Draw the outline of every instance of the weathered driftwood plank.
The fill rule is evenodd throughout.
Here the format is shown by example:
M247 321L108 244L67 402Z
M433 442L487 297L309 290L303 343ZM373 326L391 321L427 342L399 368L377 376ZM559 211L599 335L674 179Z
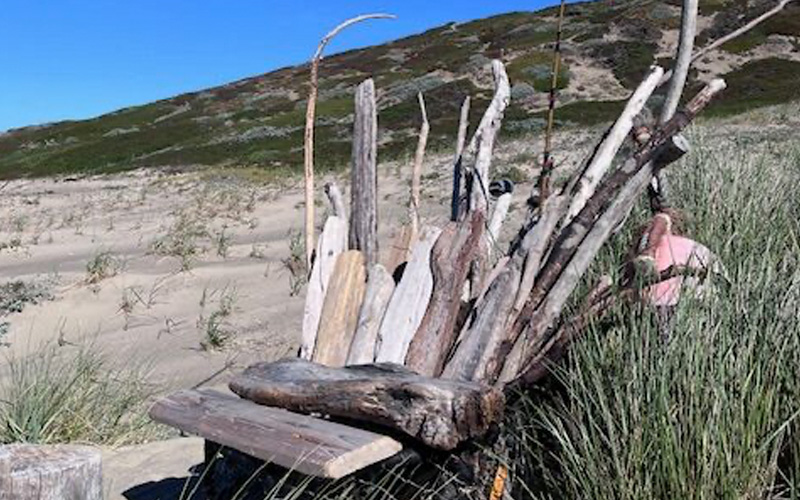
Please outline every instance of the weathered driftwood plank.
M424 226L420 232L418 241L416 241L411 251L411 255L401 279L394 292L390 301L379 331L376 361L403 364L411 341L419 326L427 309L433 288L433 279L430 263L432 248L441 233L440 229L430 226Z
M511 193L503 193L497 200L494 206L487 233L490 251L494 250L498 246L498 242L501 228L508 214L513 196Z
M309 279L304 310L301 344L299 354L304 359L310 359L313 354L321 315L330 277L334 270L338 256L347 249L347 225L344 219L334 216L328 218L319 240L315 261Z
M429 304L421 323L412 340L405 361L405 366L423 375L430 376L437 376L441 374L444 363L454 342L456 334L455 326L461 304L461 296L471 263L482 248L480 244L484 226L484 218L481 212L471 214L464 222L450 222L442 232L432 250L431 259L431 266L433 278L433 289Z
M366 273L363 252L352 250L342 253L338 258L334 272L331 276L321 316L316 345L312 359L316 362L331 366L342 366L346 363L347 357L356 327L360 308L362 303L366 286Z
M0 498L11 500L55 500L60 499L103 500L101 461L101 454L99 450L88 446L13 444L0 447Z
M375 98L375 87L372 79L368 79L358 86L355 99L355 118L352 157L351 184L351 215L349 233L350 248L363 251L368 265L378 261L378 242L377 233L378 223L377 200L377 110Z
M154 420L203 437L216 443L239 450L256 458L310 475L332 478L339 478L394 455L402 449L402 445L392 438L328 421L261 405L213 390L202 389L180 391L156 402L149 412Z
M484 435L491 425L502 417L504 402L502 392L484 385L420 376L401 366L390 364L330 368L298 359L287 359L272 363L262 363L251 366L230 382L230 388L244 398L264 404L302 412L319 413L382 425L402 432L434 448L449 450L466 440Z
M381 264L375 264L369 269L365 295L359 314L356 330L352 341L347 359L347 365L374 363L376 351L378 334L380 326L395 287L394 281L390 273Z
M482 298L477 302L472 315L468 320L460 337L460 341L444 370L443 377L462 380L487 381L486 370L489 355L504 338L507 327L507 319L513 305L520 279L520 268L516 262L512 261L505 265L498 275L491 283Z

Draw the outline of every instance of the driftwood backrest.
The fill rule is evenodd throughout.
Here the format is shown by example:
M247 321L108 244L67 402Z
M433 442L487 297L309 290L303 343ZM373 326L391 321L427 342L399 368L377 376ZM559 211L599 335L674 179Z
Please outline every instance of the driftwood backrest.
M564 186L530 194L529 213L505 254L498 254L496 245L510 206L511 193L489 196L494 147L511 94L509 80L502 62L493 60L494 96L467 143L469 97L462 108L453 173L451 220L442 228L425 225L419 216L420 182L429 127L423 96L419 96L422 123L412 171L408 225L397 228L385 261L381 262L378 245L377 118L374 82L370 79L359 85L356 94L349 218L338 186L325 187L332 210L316 246L304 315L301 358L332 366L385 362L401 364L424 376L449 378L502 387L533 383L541 377L591 318L603 314L615 300L635 296L633 286L648 286L675 275L678 269L623 283L612 283L604 276L584 301L584 308L573 318L561 318L563 309L603 244L625 219L636 200L653 181L652 206L656 212L668 206L664 181L657 174L688 151L688 141L680 134L726 85L721 79L713 80L681 109L677 111L691 61L719 44L694 52L698 0L685 0L675 68L669 72L653 65L626 104L620 116ZM654 92L668 82L668 89L658 122L642 124L641 112ZM617 159L622 144L631 137L636 150L627 158Z

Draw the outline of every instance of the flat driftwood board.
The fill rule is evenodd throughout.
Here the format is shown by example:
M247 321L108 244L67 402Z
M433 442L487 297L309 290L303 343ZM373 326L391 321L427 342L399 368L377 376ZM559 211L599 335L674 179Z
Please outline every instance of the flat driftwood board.
M150 411L151 418L189 433L198 435L221 445L236 449L254 457L309 475L331 478L339 478L390 457L402 450L402 445L390 437L305 415L300 415L281 409L264 406L210 389L180 391L156 402Z

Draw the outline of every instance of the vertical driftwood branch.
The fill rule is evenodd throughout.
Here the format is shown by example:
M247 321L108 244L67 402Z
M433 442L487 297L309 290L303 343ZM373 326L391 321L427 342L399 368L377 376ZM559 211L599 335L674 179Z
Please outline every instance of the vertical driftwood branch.
M334 216L328 218L318 242L317 254L309 278L304 309L301 341L299 356L304 359L311 359L315 348L321 315L331 276L333 272L338 258L341 253L347 250L347 222L342 218Z
M377 112L374 83L372 79L368 79L358 86L355 99L355 119L352 158L351 185L351 215L349 231L350 248L363 251L368 266L377 262L378 254L377 230L378 226L377 197Z
M423 94L420 92L418 96L422 122L420 128L412 173L411 188L411 193L409 203L409 215L412 234L411 241L415 240L419 230L420 224L420 217L419 212L421 192L421 180L423 164L428 137L430 129Z
M340 32L353 24L370 19L392 19L396 16L385 14L368 14L352 18L340 24L322 38L311 61L310 87L305 120L304 147L305 201L305 239L306 261L309 271L311 267L315 239L314 226L314 129L318 85L319 65L323 57L324 50L330 41Z
M455 221L459 220L459 216L461 200L461 185L463 177L462 159L467 135L470 106L471 101L468 95L464 100L461 109L456 148L456 152L454 160L453 180L453 184L451 200L451 221Z
M551 84L549 92L549 96L548 115L542 166L538 184L540 199L544 200L550 195L550 180L552 172L554 168L554 161L552 157L552 139L555 117L555 109L559 74L561 65L561 42L563 25L565 10L565 0L561 0L559 13L551 74Z
M628 101L623 111L597 149L588 165L584 170L571 193L572 199L565 220L565 224L572 220L583 208L588 200L593 194L600 181L611 166L615 156L632 129L634 118L641 112L649 98L657 87L664 73L663 69L657 66L653 66L648 74Z
M697 28L698 4L700 0L684 0L683 4L680 34L678 48L666 98L662 108L658 124L664 124L673 117L678 107L686 83L691 62ZM668 183L661 173L657 172L653 179L649 193L652 208L656 211L666 208L668 201Z
M473 179L472 191L470 195L470 211L486 211L488 207L488 193L489 175L495 140L501 126L503 117L510 100L510 85L503 63L496 59L492 64L495 83L495 94L467 148L467 154L474 159L472 165L468 170Z

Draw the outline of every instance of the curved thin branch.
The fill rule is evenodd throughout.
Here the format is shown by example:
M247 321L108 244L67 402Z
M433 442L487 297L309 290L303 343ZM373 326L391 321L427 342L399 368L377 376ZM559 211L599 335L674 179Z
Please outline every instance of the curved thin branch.
M352 25L370 19L393 19L397 16L387 14L365 14L347 20L337 26L322 38L311 60L310 91L307 104L304 140L305 207L305 247L307 268L310 273L313 256L315 235L314 229L314 126L317 96L318 92L318 76L319 64L323 57L324 49L333 38L343 30Z

